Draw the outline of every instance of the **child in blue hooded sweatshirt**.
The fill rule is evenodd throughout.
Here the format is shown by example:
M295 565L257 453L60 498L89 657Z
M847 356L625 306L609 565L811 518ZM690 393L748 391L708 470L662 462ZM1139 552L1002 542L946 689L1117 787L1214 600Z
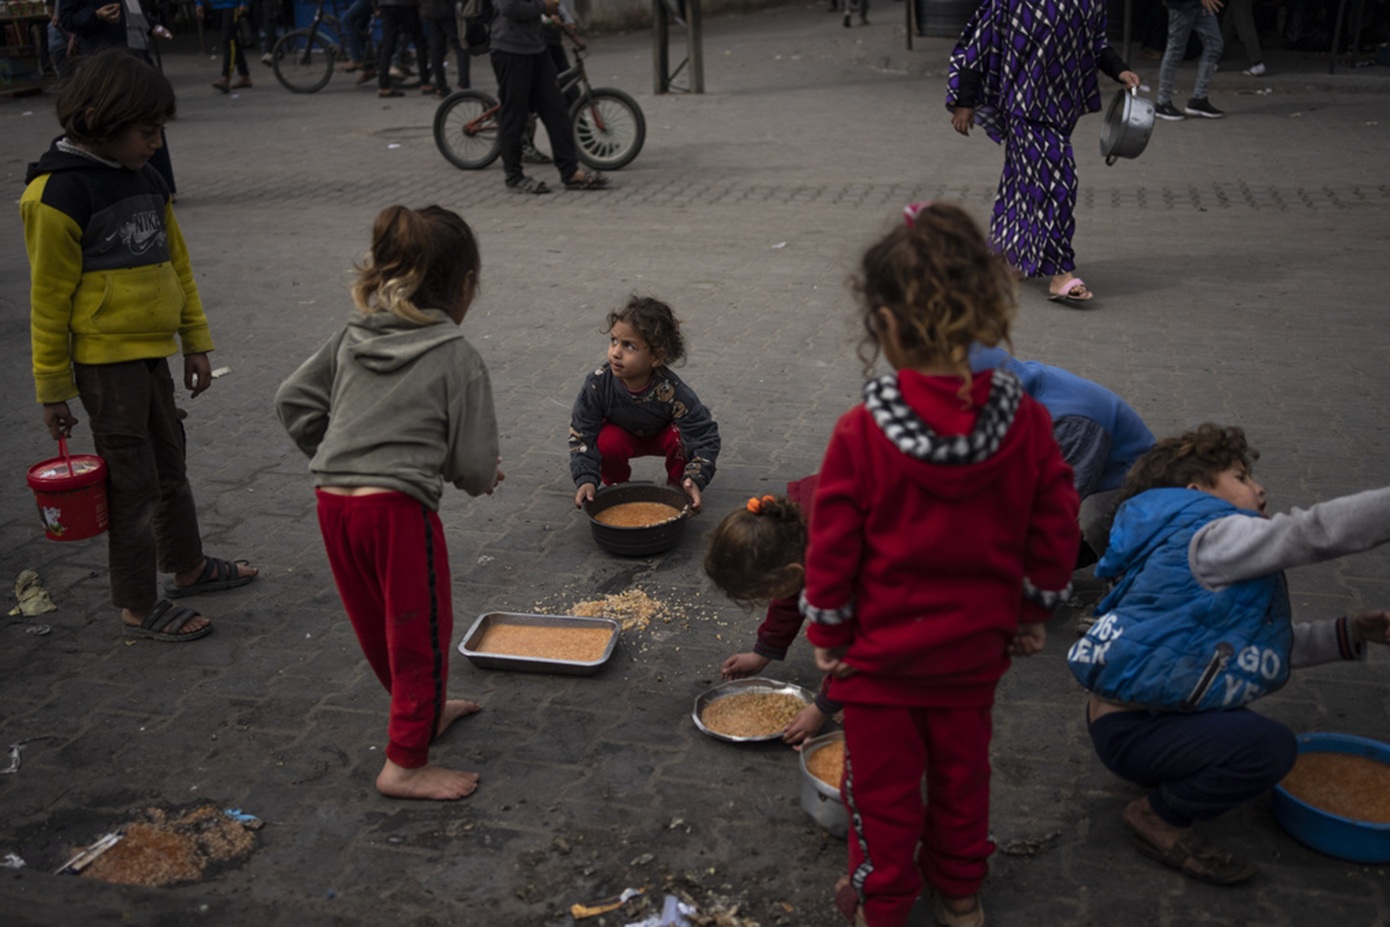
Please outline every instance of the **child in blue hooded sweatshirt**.
M1256 454L1240 428L1211 425L1159 442L1130 472L1107 550L1095 573L1117 583L1096 608L1097 623L1068 650L1069 668L1089 693L1087 727L1100 760L1117 775L1148 790L1125 808L1124 819L1141 853L1198 880L1222 886L1246 881L1258 871L1252 863L1211 844L1192 831L1193 822L1212 819L1268 791L1290 771L1297 755L1296 738L1286 726L1248 710L1247 704L1284 686L1291 668L1333 661L1363 659L1365 642L1387 643L1390 612L1376 611L1317 622L1293 622L1283 570L1369 549L1390 540L1390 487L1367 491L1269 517L1263 488L1250 475Z
M1020 361L1001 348L976 345L971 348L971 367L974 372L1002 367L1018 376L1026 393L1045 406L1053 420L1053 432L1065 460L1073 469L1074 485L1083 504L1080 516L1083 540L1077 563L1077 569L1093 564L1105 550L1126 473L1135 462L1155 444L1154 436L1137 412L1118 395L1103 386L1064 369L1034 360Z

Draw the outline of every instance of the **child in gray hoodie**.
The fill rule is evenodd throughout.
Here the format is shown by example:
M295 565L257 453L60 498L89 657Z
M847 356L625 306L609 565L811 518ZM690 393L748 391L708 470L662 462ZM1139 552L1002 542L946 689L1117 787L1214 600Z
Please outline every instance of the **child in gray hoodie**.
M375 783L380 792L391 797L454 800L473 793L480 775L428 765L428 747L454 720L480 710L475 702L445 698L453 618L447 549L437 510L444 479L474 496L492 491L501 480L497 426L489 378L482 360L458 329L478 289L479 251L472 230L459 215L435 205L418 210L393 205L377 216L371 251L352 291L356 308L345 326L282 384L276 395L277 415L315 474L320 525L334 578L367 660L392 697L385 764Z

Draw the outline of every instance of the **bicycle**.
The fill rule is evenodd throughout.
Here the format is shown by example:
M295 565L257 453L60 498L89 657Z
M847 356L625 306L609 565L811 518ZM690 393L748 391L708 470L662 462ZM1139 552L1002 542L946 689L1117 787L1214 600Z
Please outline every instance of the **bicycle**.
M572 133L579 158L587 167L597 170L617 170L632 162L640 152L646 136L645 118L639 105L629 94L615 88L590 86L583 62L588 53L585 47L573 47L574 65L559 75L560 90L567 95L576 88L579 94L569 112ZM500 104L493 96L480 90L468 89L454 92L442 101L434 116L433 133L437 146L445 159L460 169L473 170L485 168L500 156L501 148L498 123Z
M273 71L280 84L293 93L313 93L323 88L330 81L336 61L349 58L344 42L346 31L337 13L338 9L336 0L318 0L313 18L307 27L286 33L277 40L271 51ZM371 29L367 29L363 36L363 62L376 62L377 52ZM325 12L325 2L332 2L333 13ZM398 86L412 86L393 78L392 83Z

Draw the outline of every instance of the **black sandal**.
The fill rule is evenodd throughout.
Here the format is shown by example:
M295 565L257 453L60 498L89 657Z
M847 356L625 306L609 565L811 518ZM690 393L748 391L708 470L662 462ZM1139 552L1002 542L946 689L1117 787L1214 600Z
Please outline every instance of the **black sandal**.
M165 596L176 598L240 587L255 579L255 575L245 576L240 575L239 565L250 563L242 559L232 562L210 556L204 556L205 563L195 583L180 587L174 580L164 585Z
M183 642L195 640L207 635L213 628L210 623L191 631L185 632L181 630L189 621L201 615L196 610L181 606L176 606L166 600L160 599L138 626L124 625L125 634L166 642Z

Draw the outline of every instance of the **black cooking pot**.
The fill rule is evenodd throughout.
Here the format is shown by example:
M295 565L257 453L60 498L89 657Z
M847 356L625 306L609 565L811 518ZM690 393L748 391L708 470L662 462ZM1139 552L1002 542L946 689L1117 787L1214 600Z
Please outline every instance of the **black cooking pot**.
M589 520L593 536L599 547L608 552L625 556L645 556L663 552L675 546L682 539L690 511L686 508L690 500L679 488L646 482L630 482L606 486L598 489L593 500L585 504L584 511ZM642 527L621 527L602 523L594 517L599 513L616 505L633 502L654 502L669 505L682 513L668 521Z

